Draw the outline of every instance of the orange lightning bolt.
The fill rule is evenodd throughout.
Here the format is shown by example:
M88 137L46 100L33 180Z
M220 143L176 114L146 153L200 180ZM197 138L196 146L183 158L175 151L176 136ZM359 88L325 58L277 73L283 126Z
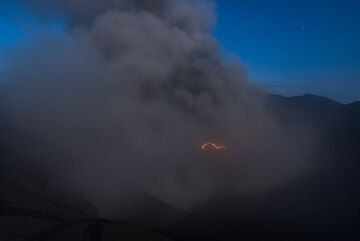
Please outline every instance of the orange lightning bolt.
M201 147L202 150L208 150L208 147L212 147L213 149L218 151L226 149L229 149L226 146L214 144L214 143L209 142L204 144Z

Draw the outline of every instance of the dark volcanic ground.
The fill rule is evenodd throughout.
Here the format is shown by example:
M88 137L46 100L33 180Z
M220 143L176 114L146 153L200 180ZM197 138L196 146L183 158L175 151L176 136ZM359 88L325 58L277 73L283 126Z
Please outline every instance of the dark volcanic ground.
M263 240L310 241L327 240L342 241L360 241L360 102L344 105L326 98L310 95L289 98L280 96L270 95L267 102L270 109L274 112L280 123L296 130L299 126L315 132L321 136L314 164L326 168L294 180L283 188L264 194L241 196L226 195L209 200L188 213L184 212L150 196L144 204L138 204L136 216L125 220L104 220L99 217L93 205L79 196L50 185L44 171L28 158L27 153L21 146L25 143L32 142L35 149L43 143L20 129L4 116L0 115L0 240L23 241L49 240L72 241L142 240L147 241L156 240L193 241ZM156 215L156 223L151 221ZM46 147L50 152L53 147Z

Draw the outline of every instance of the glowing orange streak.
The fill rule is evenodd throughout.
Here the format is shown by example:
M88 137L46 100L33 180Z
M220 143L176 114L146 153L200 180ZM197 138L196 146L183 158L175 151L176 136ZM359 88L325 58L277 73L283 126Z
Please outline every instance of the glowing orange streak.
M229 149L225 146L219 146L213 143L209 143L211 142L204 144L200 147L204 150L206 150L208 146L212 146L213 147L217 150L225 149Z

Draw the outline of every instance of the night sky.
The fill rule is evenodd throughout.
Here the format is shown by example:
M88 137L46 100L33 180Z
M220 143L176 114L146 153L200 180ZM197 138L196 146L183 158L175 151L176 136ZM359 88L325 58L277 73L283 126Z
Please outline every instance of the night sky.
M294 1L277 0L275 1L255 0L240 1L218 0L217 5L218 20L215 34L223 46L224 56L238 56L247 68L251 80L271 92L287 95L299 95L305 93L310 93L330 97L342 102L349 102L360 99L360 0ZM6 55L12 48L24 43L34 35L62 34L63 29L63 19L53 19L46 23L37 19L24 9L16 4L17 1L8 1L0 0L0 70L6 67Z

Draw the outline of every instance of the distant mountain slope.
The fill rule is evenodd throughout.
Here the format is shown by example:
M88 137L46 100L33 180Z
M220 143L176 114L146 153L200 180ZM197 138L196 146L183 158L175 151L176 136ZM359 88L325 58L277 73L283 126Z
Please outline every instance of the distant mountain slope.
M286 97L279 95L269 94L268 97L274 100L282 101L283 103L287 103L294 106L299 107L304 107L312 109L313 108L328 108L326 109L333 108L338 108L344 105L340 103L333 100L329 98L310 94L305 94L300 96Z
M266 100L266 104L271 111L278 117L287 117L286 121L287 120L299 121L303 120L309 122L330 120L330 122L326 122L320 123L324 126L328 126L334 124L338 121L344 121L344 119L352 120L356 116L360 115L360 102L355 102L345 105L325 97L318 96L307 94L301 96L287 97L279 95L268 95Z
M269 95L267 101L267 105L274 115L283 125L287 125L293 128L302 128L316 134L321 139L323 151L328 153L327 159L335 159L340 163L351 163L359 168L360 152L360 101L345 105L326 98L307 94L303 96L286 97L275 95Z
M352 108L353 110L360 111L360 101L357 101L350 103L346 105L348 108Z
M266 101L268 107L279 119L285 123L292 123L308 125L308 124L314 127L323 127L324 125L328 125L336 123L343 114L345 110L344 105L327 98L308 94L301 96L289 97L285 97L277 95L269 95Z

